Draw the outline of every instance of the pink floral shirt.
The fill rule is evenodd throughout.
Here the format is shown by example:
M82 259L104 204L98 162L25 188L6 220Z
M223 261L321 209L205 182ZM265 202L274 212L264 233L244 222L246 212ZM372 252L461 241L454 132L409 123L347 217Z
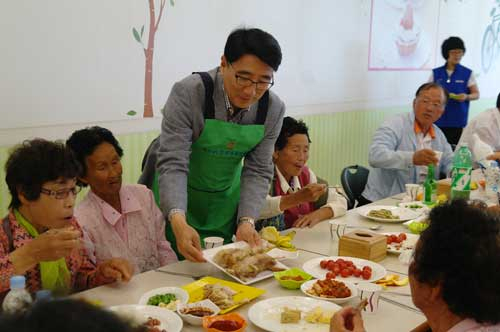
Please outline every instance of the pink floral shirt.
M481 324L472 319L465 319L460 322L451 328L448 332L500 332L500 323L495 325L489 325Z
M165 237L165 219L156 204L152 193L146 186L135 185L122 185L120 196L122 213L119 212L91 191L87 195L81 203L75 208L75 215L85 234L87 249L98 263L114 257L120 257L126 259L134 265L136 273L144 272L177 261L177 257Z
M96 278L96 266L89 258L85 249L74 249L66 259L66 263L68 268L71 273L71 283L72 291L79 291L94 287L105 283L101 278ZM0 227L0 294L10 289L10 279L14 274L14 267L10 259L10 245L8 237L4 230L4 227ZM33 240L32 236L17 222L14 213L10 212L8 217L10 232L12 236L13 251L25 245ZM41 289L42 285L39 264L25 272L26 284L27 289L33 293ZM81 229L74 218L69 223L79 230Z

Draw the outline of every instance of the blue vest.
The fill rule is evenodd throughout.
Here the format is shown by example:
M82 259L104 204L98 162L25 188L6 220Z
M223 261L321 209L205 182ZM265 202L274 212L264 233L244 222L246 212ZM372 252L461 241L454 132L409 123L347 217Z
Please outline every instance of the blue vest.
M470 94L470 89L466 86L469 80L472 72L471 70L459 64L457 64L454 71L449 78L446 69L446 63L444 66L433 69L434 82L438 83L446 89L450 93L460 94L463 93ZM446 106L445 111L442 116L435 124L439 127L465 128L468 119L469 101L461 102L451 99L449 99Z

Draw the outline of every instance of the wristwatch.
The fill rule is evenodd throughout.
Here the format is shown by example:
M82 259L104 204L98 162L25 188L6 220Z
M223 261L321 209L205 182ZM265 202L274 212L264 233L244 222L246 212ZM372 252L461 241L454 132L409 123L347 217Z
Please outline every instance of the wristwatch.
M255 229L255 223L253 218L249 217L241 217L238 222L238 226L239 226L244 223L248 223L252 225Z

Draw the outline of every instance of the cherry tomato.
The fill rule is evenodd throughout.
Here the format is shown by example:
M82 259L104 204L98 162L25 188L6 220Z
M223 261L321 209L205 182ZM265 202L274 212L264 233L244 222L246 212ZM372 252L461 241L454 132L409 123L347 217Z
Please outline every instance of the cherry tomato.
M327 260L323 260L320 262L320 266L322 269L326 269L327 267L328 262Z
M371 270L363 270L362 272L362 276L364 280L366 280L370 279L372 274Z
M344 278L349 277L349 270L347 269L342 269L340 273L340 275Z
M371 272L372 272L372 268L369 266L363 266L362 270L364 271L367 270Z
M356 268L353 272L353 274L354 276L359 278L361 275L362 271Z
M332 261L328 261L327 265L327 269L331 271L332 271L335 265L336 264Z

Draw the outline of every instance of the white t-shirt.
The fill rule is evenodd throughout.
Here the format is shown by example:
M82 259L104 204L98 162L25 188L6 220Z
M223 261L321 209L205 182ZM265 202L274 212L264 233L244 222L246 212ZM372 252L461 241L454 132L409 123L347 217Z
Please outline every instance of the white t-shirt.
M494 151L500 151L500 110L496 108L492 108L482 112L469 121L462 134L457 147L460 147L463 143L467 143L470 148L473 143L472 136L475 132L483 142L491 146Z

